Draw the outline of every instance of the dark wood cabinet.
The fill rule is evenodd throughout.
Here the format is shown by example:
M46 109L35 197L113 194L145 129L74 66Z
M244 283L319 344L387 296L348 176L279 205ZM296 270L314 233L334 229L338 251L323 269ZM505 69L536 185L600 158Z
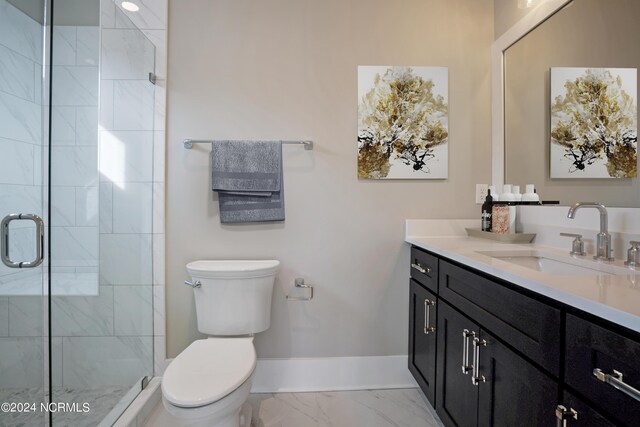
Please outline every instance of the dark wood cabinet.
M555 426L554 409L557 403L558 391L557 382L507 347L491 334L441 300L438 315L438 333L437 384L436 411L446 426L512 426L521 425L544 426Z
M440 261L439 296L495 334L503 340L554 375L558 375L560 370L560 356L561 314L560 310L507 287L500 283L448 262Z
M432 292L436 294L438 293L438 277L439 273L438 258L433 255L423 251L417 248L413 247L411 251L410 274L413 279L417 281Z
M437 297L413 279L410 283L409 358L409 369L431 404L435 406L436 342Z
M617 424L608 419L590 406L581 399L568 392L564 392L562 401L565 410L570 411L574 415L570 415L567 422L567 427L613 427Z
M640 426L640 402L607 383L595 378L594 369L600 369L603 374L622 375L625 384L640 390L640 334L518 287L473 269L414 247L411 254L409 353L409 369L440 417L445 426L585 426L603 427L616 426ZM566 408L566 423L557 419Z
M493 426L556 426L554 415L558 394L558 383L519 355L511 350L490 333L481 329L478 355L479 359L478 376L482 378L478 385L479 393L478 416L478 426L486 427Z
M437 359L436 381L438 385L436 392L436 412L446 426L472 427L477 425L478 397L478 388L472 384L471 379L472 372L471 367L472 360L470 356L472 337L471 332L479 330L478 326L444 302L440 300L438 314Z
M598 380L594 373L594 369L599 369L603 375L618 372L622 374L624 383L640 391L640 340L631 338L631 334L621 334L571 314L567 314L565 362L566 369L565 382L597 407L613 416L619 425L636 426L640 425L640 402L624 393L612 385Z

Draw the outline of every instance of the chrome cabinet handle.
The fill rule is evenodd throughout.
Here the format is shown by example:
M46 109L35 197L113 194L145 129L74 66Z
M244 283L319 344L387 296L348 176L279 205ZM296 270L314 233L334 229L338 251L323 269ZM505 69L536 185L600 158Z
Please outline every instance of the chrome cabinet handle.
M412 268L417 270L418 271L423 274L429 273L433 270L429 267L426 267L426 269L421 265L418 263L412 263L411 266Z
M613 370L613 374L606 374L600 369L597 368L593 370L593 375L600 381L604 383L608 384L630 397L640 402L640 391L633 387L623 381L623 374L617 370Z
M557 405L555 413L557 420L557 427L568 427L568 420L573 419L578 420L578 413L572 408L567 409L564 405Z
M38 215L32 214L10 214L3 218L0 224L0 257L4 265L10 268L34 268L42 264L44 257L44 221ZM36 256L33 261L25 262L16 262L11 260L10 255L10 241L9 224L16 220L28 220L33 221L36 225Z
M430 325L430 308L431 306L435 306L436 302L437 301L432 301L428 299L424 299L424 327L423 331L425 335L427 335L432 332L435 332L436 328L431 326Z
M184 284L189 286L193 288L200 288L201 286L201 282L198 280L194 281L196 282L186 281L184 281Z
M471 332L467 329L464 329L462 333L463 337L463 346L462 373L466 375L473 369L473 366L469 366L469 359L468 355L469 349L469 338L475 338L475 332Z
M473 347L474 355L472 369L473 367L472 374L472 384L477 386L481 383L486 381L485 375L479 375L480 351L480 347L486 346L487 344L486 340L474 337L473 342Z

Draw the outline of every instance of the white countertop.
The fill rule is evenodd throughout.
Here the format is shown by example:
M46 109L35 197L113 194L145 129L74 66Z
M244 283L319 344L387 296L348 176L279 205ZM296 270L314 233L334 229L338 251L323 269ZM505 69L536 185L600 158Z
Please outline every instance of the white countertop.
M521 251L534 250L555 256L559 259L568 259L574 264L589 268L602 268L606 270L610 264L594 261L591 256L576 258L569 257L568 252L551 247L534 244L506 244L484 239L457 236L453 237L426 237L407 235L405 241L411 244L535 292L628 328L640 333L640 270L632 270L625 267L622 261L618 260L613 264L616 268L615 274L599 273L575 276L550 274L537 271L480 253L490 251Z

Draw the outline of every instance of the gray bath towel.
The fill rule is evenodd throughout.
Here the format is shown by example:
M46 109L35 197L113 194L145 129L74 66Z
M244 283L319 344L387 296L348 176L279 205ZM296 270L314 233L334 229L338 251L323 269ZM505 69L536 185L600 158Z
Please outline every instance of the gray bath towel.
M285 220L281 142L277 141L222 141L213 143L212 156L212 180L213 190L217 192L219 197L220 219L222 223L262 222L267 221L281 221Z
M281 184L281 141L215 141L212 145L212 182L214 191L223 191L233 194L243 194L259 196L268 196L271 192L280 190Z

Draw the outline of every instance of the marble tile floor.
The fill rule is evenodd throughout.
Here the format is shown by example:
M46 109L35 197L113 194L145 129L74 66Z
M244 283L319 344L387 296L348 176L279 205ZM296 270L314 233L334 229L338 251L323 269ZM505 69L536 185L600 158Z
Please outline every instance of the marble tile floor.
M264 394L251 394L248 401L253 410L252 427L441 427L442 424L432 408L417 389L396 389L391 390L342 391L334 392L288 393ZM144 427L178 427L176 420L167 413L160 402L153 411Z
M86 413L62 412L55 413L53 417L53 426L96 427L100 422L132 387L103 387L98 389L54 388L53 401L58 402L81 404L85 402L90 403L90 411ZM44 425L45 418L39 410L34 413L0 413L0 426L7 427L35 427ZM43 397L43 392L41 388L18 389L0 389L0 402L22 402L37 403L38 409Z

